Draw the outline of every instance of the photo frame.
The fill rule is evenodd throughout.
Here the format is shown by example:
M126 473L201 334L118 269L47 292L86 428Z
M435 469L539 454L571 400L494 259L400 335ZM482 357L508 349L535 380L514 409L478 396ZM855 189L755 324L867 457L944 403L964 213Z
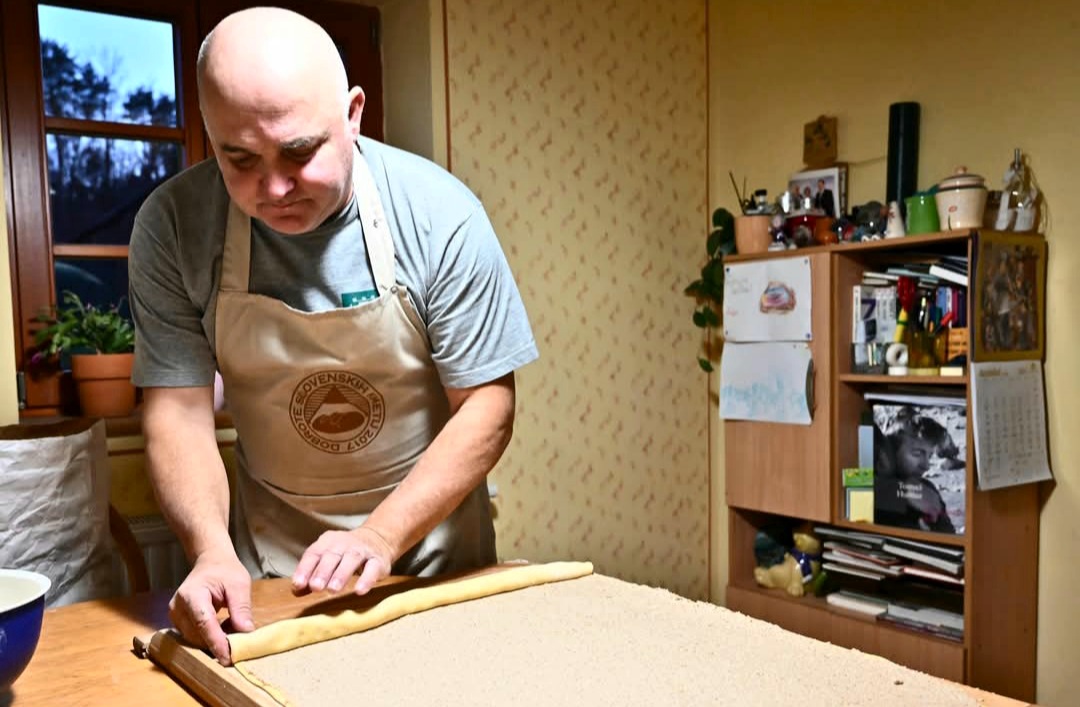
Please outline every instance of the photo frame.
M803 161L807 168L814 169L834 164L838 156L837 133L837 118L821 115L814 121L804 125Z
M838 217L847 212L847 164L838 164L825 168L798 172L791 175L788 185L788 191L794 193L797 189L800 197L808 195L813 198L815 207L823 209L827 216ZM823 193L826 198L826 205L819 207L819 202ZM831 210L828 204L831 200ZM830 192L832 199L828 199Z
M1043 360L1045 351L1045 286L1047 245L1045 239L1027 234L987 231L981 231L976 234L973 246L973 320L970 324L973 361Z

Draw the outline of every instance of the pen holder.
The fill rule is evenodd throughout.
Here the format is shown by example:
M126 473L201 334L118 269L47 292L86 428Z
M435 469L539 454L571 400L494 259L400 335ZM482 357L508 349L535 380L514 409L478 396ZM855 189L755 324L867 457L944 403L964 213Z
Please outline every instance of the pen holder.
M935 354L935 342L936 338L933 334L923 330L911 331L908 340L908 368L922 369L938 367L939 363Z
M960 356L967 356L969 348L969 329L966 327L956 328L958 327L949 328L946 349L945 362L950 361Z
M769 229L772 217L768 215L744 215L735 217L735 239L737 253L742 254L767 252L773 239Z

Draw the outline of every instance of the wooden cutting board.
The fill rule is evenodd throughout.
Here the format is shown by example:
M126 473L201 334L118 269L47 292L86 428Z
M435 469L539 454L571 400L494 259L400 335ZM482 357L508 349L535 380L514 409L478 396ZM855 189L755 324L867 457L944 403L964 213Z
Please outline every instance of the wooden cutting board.
M189 645L174 629L164 629L147 636L138 636L133 639L136 655L152 660L187 688L212 707L281 707L266 692L252 684L234 667L224 667L203 650ZM257 628L277 621L324 613L335 613L347 609L358 611L370 608L390 595L409 590L491 573L520 565L504 564L469 572L447 575L436 578L391 577L382 581L365 596L352 595L355 578L340 592L333 594L323 592L297 597L292 594L290 580L286 578L255 581L252 588L253 618ZM224 629L230 630L227 620Z

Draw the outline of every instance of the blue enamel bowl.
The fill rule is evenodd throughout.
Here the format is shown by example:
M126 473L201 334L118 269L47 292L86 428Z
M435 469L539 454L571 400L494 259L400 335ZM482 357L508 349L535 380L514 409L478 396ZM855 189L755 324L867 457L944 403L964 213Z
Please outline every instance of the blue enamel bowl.
M38 644L45 606L45 596L51 584L50 580L43 575L33 572L9 569L0 569L0 693L10 687L29 664Z

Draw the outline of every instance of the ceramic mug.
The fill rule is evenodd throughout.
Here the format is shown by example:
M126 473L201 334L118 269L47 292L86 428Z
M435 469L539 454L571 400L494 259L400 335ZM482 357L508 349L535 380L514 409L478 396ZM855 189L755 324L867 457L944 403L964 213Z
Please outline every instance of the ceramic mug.
M929 194L916 194L905 199L907 210L907 225L906 229L907 235L912 235L937 232L940 230L940 226L936 202L934 197Z

